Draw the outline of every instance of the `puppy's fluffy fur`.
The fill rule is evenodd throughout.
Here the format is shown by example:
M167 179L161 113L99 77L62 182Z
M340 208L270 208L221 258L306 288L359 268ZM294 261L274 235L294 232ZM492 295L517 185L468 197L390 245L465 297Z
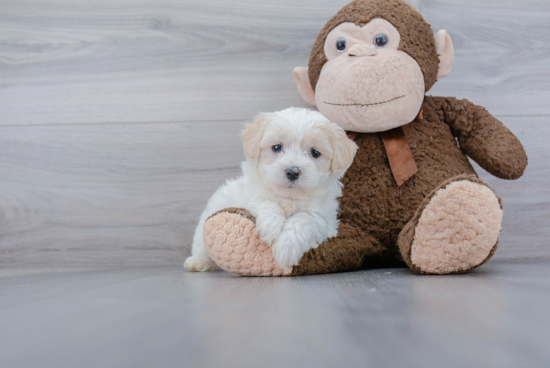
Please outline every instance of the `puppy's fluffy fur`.
M337 234L338 222L337 218L338 204L337 199L342 193L339 179L352 163L357 147L346 135L342 128L331 122L320 113L302 108L291 108L277 112L260 114L243 132L243 147L247 160L242 163L242 176L228 181L218 189L210 199L201 217L193 239L192 254L183 264L189 271L209 271L217 268L204 248L203 233L204 223L211 214L228 207L246 208L256 219L256 228L261 239L271 245L275 259L281 267L297 265L305 252Z

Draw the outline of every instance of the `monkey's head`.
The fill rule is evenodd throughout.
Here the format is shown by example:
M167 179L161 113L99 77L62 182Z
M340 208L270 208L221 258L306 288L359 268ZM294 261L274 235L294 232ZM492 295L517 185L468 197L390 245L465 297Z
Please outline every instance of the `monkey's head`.
M430 26L416 10L401 0L355 0L340 10L322 29L313 46L309 61L309 67L296 67L293 73L299 91L306 102L316 106L320 112L346 130L365 133L386 131L411 122L419 112L426 92L441 78L449 74L454 60L454 50L451 39L444 29L434 35Z

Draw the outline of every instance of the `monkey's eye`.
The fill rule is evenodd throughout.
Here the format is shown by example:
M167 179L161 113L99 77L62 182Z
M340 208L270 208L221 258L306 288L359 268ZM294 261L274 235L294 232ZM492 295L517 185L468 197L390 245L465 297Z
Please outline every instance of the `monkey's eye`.
M314 149L311 149L310 154L311 152L312 157L317 158L321 156L321 153L318 151Z
M388 37L384 34L379 34L375 36L374 41L374 42L376 46L381 48L385 46L388 42Z
M336 43L336 47L339 53L341 53L345 51L347 43L346 42L345 38L342 37L338 39Z
M282 145L279 144L277 145L272 146L272 148L273 152L278 153L282 150Z

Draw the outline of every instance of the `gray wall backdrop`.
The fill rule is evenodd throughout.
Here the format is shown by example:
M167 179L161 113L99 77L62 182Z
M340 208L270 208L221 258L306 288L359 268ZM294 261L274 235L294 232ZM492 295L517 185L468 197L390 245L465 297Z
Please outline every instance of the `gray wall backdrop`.
M293 85L292 68L307 63L309 51L319 29L348 0L213 0L205 1L181 0L0 0L0 266L50 265L180 265L188 253L196 219L207 198L225 178L237 175L243 157L239 135L242 123L261 111L271 111L293 106L305 106ZM429 94L464 97L487 108L521 138L529 156L529 167L524 177L514 183L497 179L479 169L480 176L489 182L503 198L505 218L497 259L549 257L550 217L550 1L526 0L460 0L418 1L411 1L435 29L447 28L456 47L456 62L452 74L437 84Z

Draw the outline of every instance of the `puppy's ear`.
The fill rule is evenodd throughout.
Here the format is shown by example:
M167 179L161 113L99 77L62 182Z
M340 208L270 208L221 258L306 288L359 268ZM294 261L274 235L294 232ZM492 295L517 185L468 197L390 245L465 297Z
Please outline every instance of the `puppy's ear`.
M328 133L331 138L332 147L334 152L331 166L332 172L343 175L353 162L356 152L358 148L356 144L353 140L349 139L345 132L341 127L334 123L329 123Z
M244 154L249 161L253 161L257 160L260 155L260 143L262 138L269 119L269 114L264 113L257 116L252 123L248 124L242 133Z

